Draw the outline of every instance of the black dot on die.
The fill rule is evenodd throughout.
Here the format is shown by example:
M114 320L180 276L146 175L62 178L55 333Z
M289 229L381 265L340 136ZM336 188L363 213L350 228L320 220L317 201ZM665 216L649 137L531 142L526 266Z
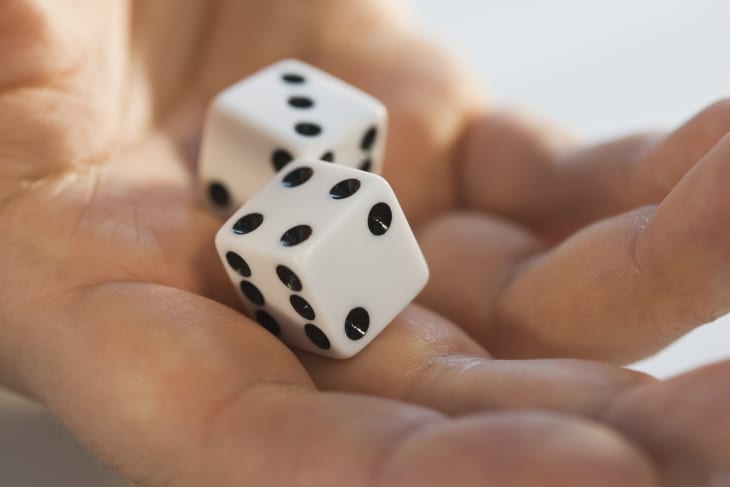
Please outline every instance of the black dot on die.
M316 326L312 324L305 324L305 332L307 336L314 345L321 349L326 350L330 349L330 342L325 333L320 329Z
M297 313L304 318L308 320L315 320L315 312L311 305L303 298L297 295L292 295L290 298L290 302L292 306Z
M306 80L306 78L299 74L293 73L286 73L282 75L282 80L287 83L294 84L303 84Z
M363 151L369 151L373 146L377 138L377 128L373 126L369 128L362 138L360 146Z
M349 197L355 194L360 188L361 184L358 179L351 178L342 181L338 183L332 187L329 193L331 198L338 200L344 199Z
M240 288L244 295L253 303L257 305L262 306L266 303L264 297L258 288L249 281L241 281Z
M279 265L276 269L276 273L283 284L289 289L295 291L302 291L302 285L300 280L296 274L292 270L285 266Z
M280 241L281 245L286 247L290 247L298 245L310 238L312 234L312 228L307 225L299 225L289 229L281 236Z
M297 168L286 174L282 180L282 184L286 187L291 188L299 186L307 182L312 176L314 172L310 167L305 166Z
M251 271L249 266L243 258L235 252L229 251L226 255L226 259L230 267L239 274L244 277L251 277Z
M271 333L276 336L280 335L281 331L280 325L278 323L272 316L264 311L261 310L257 311L255 316L256 320L260 325Z
M291 107L301 109L305 109L310 108L314 106L314 102L311 98L303 96L293 96L288 99L288 103Z
M335 157L333 152L331 151L329 151L322 155L320 159L323 161L327 162L331 162L331 163L335 161Z
M368 330L370 322L369 313L363 307L358 307L351 310L347 316L344 324L346 335L352 340L358 340L364 337Z
M259 213L250 213L240 218L234 223L233 228L233 232L240 235L244 235L250 233L254 231L263 223L264 219L263 215Z
M372 168L372 160L370 159L366 159L360 164L359 169L367 172L371 172Z
M293 156L287 151L282 149L278 149L273 152L271 157L271 161L276 171L280 170L293 160Z
M318 135L322 132L322 127L316 123L308 122L300 122L295 125L295 131L299 134L306 137L314 137Z
M230 203L230 195L228 190L222 183L218 182L214 182L209 184L208 189L208 194L211 201L217 206L223 208L227 207Z
M388 230L392 222L392 212L389 206L385 203L381 202L373 206L368 217L368 226L372 234L378 236L384 235Z

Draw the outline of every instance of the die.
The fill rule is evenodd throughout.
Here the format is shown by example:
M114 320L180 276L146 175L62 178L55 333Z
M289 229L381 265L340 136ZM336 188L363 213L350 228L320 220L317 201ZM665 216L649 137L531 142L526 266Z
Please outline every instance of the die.
M296 60L284 60L266 68L221 92L212 103L207 114L200 155L199 176L204 198L215 212L227 216L287 164L298 157L309 157L380 173L384 156L387 115L385 107L376 99L316 68Z
M238 289L246 314L291 346L335 358L350 358L370 343L425 286L429 273L425 259L391 188L382 177L353 168L303 158L290 164L234 213L216 235L216 247L231 280Z

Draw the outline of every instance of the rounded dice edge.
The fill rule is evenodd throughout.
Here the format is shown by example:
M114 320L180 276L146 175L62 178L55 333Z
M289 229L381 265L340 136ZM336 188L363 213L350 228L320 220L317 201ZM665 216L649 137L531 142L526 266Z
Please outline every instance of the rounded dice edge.
M388 138L387 132L388 128L388 119L387 110L383 105L383 117L380 121L379 130L381 133L377 142L370 155L370 158L374 163L372 167L371 172L377 175L382 175L385 164L386 147Z

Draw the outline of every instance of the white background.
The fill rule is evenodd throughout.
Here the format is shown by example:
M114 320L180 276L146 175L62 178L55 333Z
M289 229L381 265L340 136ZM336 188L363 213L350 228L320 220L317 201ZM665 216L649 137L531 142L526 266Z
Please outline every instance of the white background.
M730 3L718 0L614 0L610 2L589 2L577 0L518 0L508 1L456 0L419 0L417 4L422 23L468 58L491 89L493 103L501 106L519 104L574 128L592 141L646 128L673 127L710 102L730 94L730 64L726 53L730 42ZM36 407L0 394L0 485L11 487L76 487L121 485L77 447L49 415ZM639 369L665 377L701 364L730 357L730 319L724 318L689 335L664 352L637 365Z

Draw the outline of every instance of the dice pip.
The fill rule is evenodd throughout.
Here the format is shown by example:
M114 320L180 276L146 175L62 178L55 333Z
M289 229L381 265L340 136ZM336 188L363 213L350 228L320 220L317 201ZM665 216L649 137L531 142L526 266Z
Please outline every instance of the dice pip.
M225 223L216 236L216 247L230 278L237 288L248 315L289 345L336 358L349 358L369 344L423 288L428 280L428 268L414 236L391 188L380 176L352 168L303 158L290 164L250 199Z
M370 171L380 173L384 154L387 113L385 107L376 99L314 67L295 60L285 60L271 66L226 89L217 96L209 108L202 141L199 169L199 178L204 198L212 209L227 216L291 161L300 157L309 157Z

